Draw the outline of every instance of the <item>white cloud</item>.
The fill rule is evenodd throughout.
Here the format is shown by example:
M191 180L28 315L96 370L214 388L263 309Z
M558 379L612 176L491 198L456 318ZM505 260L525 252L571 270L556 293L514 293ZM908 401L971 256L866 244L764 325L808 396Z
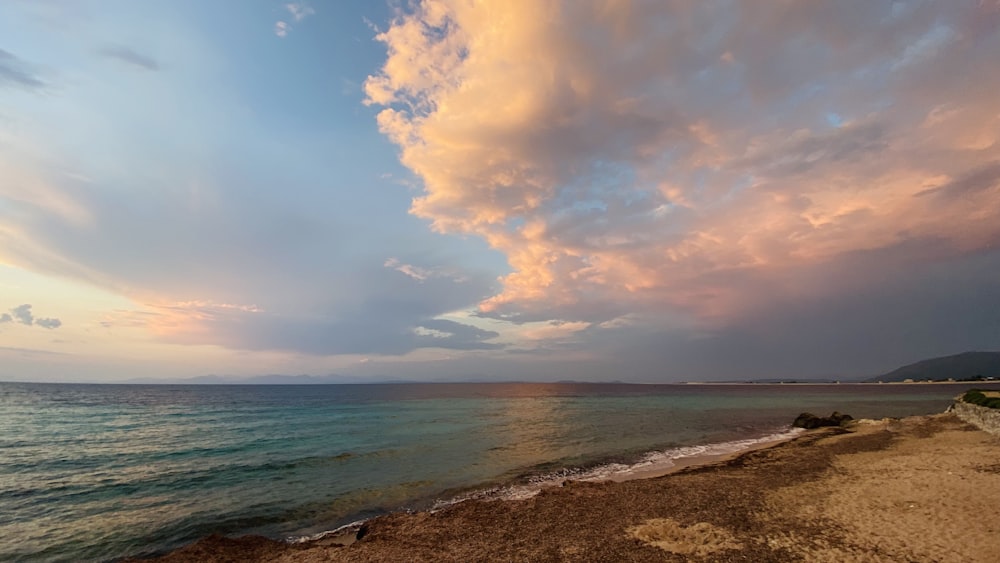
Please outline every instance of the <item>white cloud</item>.
M314 9L304 2L292 2L284 5L284 8L291 17L292 22L299 23L316 13ZM284 39L293 28L289 22L284 20L278 20L275 24L274 31L277 36Z
M530 327L521 332L520 336L528 340L555 340L567 338L590 327L591 323L577 321L579 322L549 322Z
M296 22L300 22L306 18L316 13L312 7L303 2L293 2L285 5L285 8Z
M233 310L251 313L261 313L265 310L253 304L236 304L215 302L208 300L196 300L176 303L172 306L179 309L189 309L210 310L214 309Z
M441 278L450 280L457 283L467 282L469 278L450 269L438 268L427 268L405 263L394 257L389 257L383 264L384 267L397 271L417 281L422 282L432 278Z
M384 266L402 273L418 281L423 281L432 275L430 270L411 265L402 263L397 258L390 258L385 261Z

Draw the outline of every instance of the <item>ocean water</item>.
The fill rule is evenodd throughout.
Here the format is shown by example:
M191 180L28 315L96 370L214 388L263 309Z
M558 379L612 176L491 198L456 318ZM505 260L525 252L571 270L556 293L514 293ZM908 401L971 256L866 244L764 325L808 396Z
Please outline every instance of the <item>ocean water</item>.
M181 386L0 383L0 561L102 561L160 553L213 533L236 535L251 533L292 540L390 511L424 509L469 496L515 496L543 483L568 477L600 478L703 451L722 452L789 431L789 424L802 410L825 414L837 409L859 418L941 413L965 387L950 385L782 385L446 384L271 386Z

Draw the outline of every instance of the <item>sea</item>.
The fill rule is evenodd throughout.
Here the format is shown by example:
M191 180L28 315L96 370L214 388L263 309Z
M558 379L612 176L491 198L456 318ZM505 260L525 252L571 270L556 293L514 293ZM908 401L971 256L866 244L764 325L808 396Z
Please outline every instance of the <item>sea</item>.
M677 385L502 383L325 385L117 385L0 383L0 561L108 561L161 554L210 534L256 534L295 542L388 512L436 509L467 498L518 499L566 478L600 480L666 467L692 456L726 453L795 434L789 423L803 410L825 415L836 409L862 419L941 413L966 386L933 384L727 385Z

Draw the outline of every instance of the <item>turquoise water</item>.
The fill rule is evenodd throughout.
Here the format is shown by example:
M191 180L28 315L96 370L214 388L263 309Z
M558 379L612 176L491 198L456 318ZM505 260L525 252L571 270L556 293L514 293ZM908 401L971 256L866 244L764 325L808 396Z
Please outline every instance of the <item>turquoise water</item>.
M257 533L277 538L305 536L388 511L425 508L475 489L616 461L636 461L648 452L759 437L784 430L799 411L841 411L863 418L942 412L964 387L940 385L721 386L592 384L430 384L295 386L145 386L0 383L0 561L98 561L159 553L212 533L233 534Z

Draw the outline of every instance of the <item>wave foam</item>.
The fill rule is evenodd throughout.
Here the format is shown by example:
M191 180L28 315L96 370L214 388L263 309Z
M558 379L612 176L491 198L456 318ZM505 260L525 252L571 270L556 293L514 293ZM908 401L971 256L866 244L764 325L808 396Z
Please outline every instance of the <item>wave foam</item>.
M698 458L714 458L749 450L759 445L791 439L804 431L798 428L791 428L758 437L702 445L686 446L647 452L632 464L610 463L588 468L563 468L553 472L529 476L523 483L502 485L474 491L447 499L436 500L429 512L435 512L456 504L471 500L523 500L535 496L543 489L560 485L567 480L587 481L626 480L667 471L676 466L692 461L696 464ZM312 535L289 537L285 541L289 543L303 543L358 531L367 520L359 520L331 530Z
M332 530L325 531L310 535L292 536L285 538L285 542L291 544L297 544L310 542L330 537L345 535L352 533L357 533L368 519L364 519L349 523Z
M711 458L724 456L748 450L763 444L788 440L804 431L798 428L791 428L758 437L702 445L686 446L648 452L632 464L610 463L588 468L564 468L557 471L528 477L524 483L505 485L479 490L453 498L436 501L432 509L434 511L468 500L523 500L537 495L542 489L560 485L567 479L592 482L611 480L628 480L639 476L666 472L677 465L692 461L697 462L696 458Z

